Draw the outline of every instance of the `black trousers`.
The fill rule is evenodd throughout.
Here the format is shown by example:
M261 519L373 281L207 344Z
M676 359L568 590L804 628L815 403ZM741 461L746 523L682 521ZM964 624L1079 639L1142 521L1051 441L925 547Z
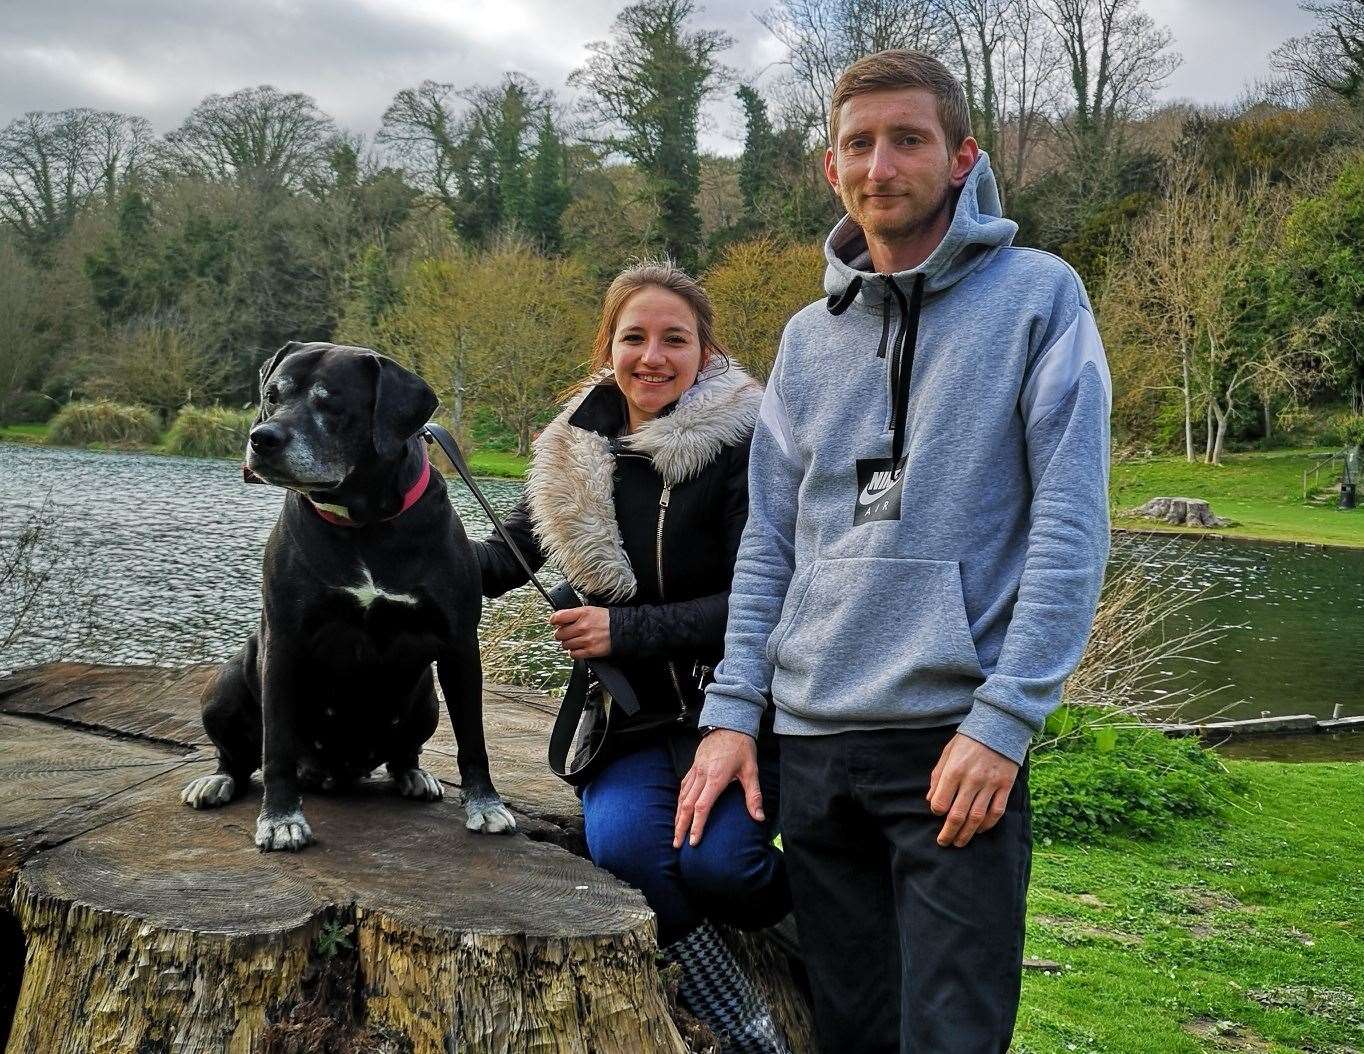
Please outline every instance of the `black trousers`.
M782 835L802 952L810 977L820 1049L825 1054L1005 1054L1010 1044L1019 1000L1027 886L1032 856L1026 763L1020 771L1002 820L962 848L939 847L935 839L944 819L933 814L926 799L930 775L956 726L926 729L857 731L824 736L782 736L780 766Z

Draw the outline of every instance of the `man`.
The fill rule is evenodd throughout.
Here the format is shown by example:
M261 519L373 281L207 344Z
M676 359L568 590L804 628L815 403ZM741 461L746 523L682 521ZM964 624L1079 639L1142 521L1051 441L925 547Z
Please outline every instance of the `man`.
M1010 246L1017 226L1004 218L988 160L971 137L963 89L937 60L911 51L888 51L860 59L841 76L833 95L826 174L848 212L826 241L828 301L808 306L788 323L765 395L750 465L750 511L733 582L724 655L700 719L707 731L679 797L676 837L700 838L715 797L738 778L754 816L761 814L753 741L770 692L781 749L781 823L801 944L814 991L817 1029L823 1051L1005 1052L1018 1004L1030 844L1026 753L1081 655L1092 622L1108 550L1107 481L1110 380L1088 301L1078 276L1056 256Z

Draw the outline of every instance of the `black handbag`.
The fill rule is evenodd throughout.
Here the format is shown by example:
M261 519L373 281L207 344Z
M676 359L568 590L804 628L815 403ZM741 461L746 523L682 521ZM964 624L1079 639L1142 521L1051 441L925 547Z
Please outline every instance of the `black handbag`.
M605 747L613 729L613 715L623 713L628 717L638 713L639 706L627 681L623 693L616 695L604 684L598 670L581 660L576 660L551 733L548 754L549 767L553 773L571 786L578 787L587 783L596 775L605 756Z

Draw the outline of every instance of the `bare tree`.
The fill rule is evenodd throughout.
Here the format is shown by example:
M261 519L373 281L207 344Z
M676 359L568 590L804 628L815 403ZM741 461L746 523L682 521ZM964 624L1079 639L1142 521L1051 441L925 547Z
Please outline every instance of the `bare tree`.
M528 225L532 155L545 120L553 121L555 97L529 77L515 72L506 74L496 85L477 86L461 91L448 84L425 80L418 88L401 90L385 113L377 141L391 148L399 161L427 191L436 195L451 213L463 237L482 244L505 228Z
M55 112L28 112L0 130L0 219L13 229L31 251L40 251L65 233L82 204L95 194L112 203L122 186L145 165L154 135L146 119L112 112L79 108Z
M1173 37L1168 28L1160 27L1140 8L1140 0L1038 0L1040 11L1054 29L1064 54L1072 92L1072 111L1059 127L1082 186L1093 186L1122 150L1122 130L1127 122L1145 111L1157 90L1181 63L1180 55L1172 51Z
M92 585L90 549L80 543L80 532L68 531L64 517L48 493L37 507L18 506L0 532L0 671L65 657L89 641L96 621L95 616L103 598Z
M167 161L177 170L215 182L240 182L264 191L286 187L300 189L324 174L337 134L336 126L308 94L286 93L268 84L221 95L209 95L194 109L179 129L166 135L163 147Z
M455 207L458 193L457 174L460 170L459 145L466 133L464 120L456 110L457 91L452 84L426 80L416 87L399 91L383 116L377 141L393 150L398 160L423 189L434 194L451 210Z
M174 309L138 317L113 328L103 335L96 352L87 356L85 390L92 396L151 407L168 419L178 408L193 402L210 403L222 397L229 387L231 363L210 353L211 342L193 321Z
M1302 405L1307 395L1334 368L1330 349L1323 347L1312 327L1291 327L1288 333L1237 334L1238 324L1258 306L1251 299L1258 295L1247 276L1275 251L1292 200L1284 188L1261 182L1231 199L1227 212L1232 214L1233 228L1222 274L1224 302L1206 321L1207 362L1203 381L1214 426L1206 458L1210 464L1220 464L1232 415L1240 402L1252 394L1263 408L1276 400L1290 409Z
M1007 191L1016 191L1027 182L1031 159L1038 144L1045 136L1065 94L1064 72L1065 58L1059 41L1038 9L1037 0L1015 0L1004 14L1003 34L995 51L998 63L995 92L999 113L997 120L996 169Z
M36 267L28 262L9 241L0 241L0 425L6 422L13 399L36 380L36 375L49 350L49 337L41 331L44 319L41 303L41 279Z
M1022 4L1025 0L942 0L942 11L952 29L960 75L970 111L973 137L993 158L997 156L1001 109L997 76L1009 20L1014 8Z
M827 137L827 120L833 89L841 72L856 59L871 53L894 48L908 48L945 56L953 45L950 25L939 0L780 0L777 5L758 19L787 49L793 90L787 102L804 124L822 143Z
M1150 390L1173 389L1181 393L1186 460L1194 461L1194 420L1206 422L1204 457L1210 464L1220 463L1232 414L1241 400L1253 393L1263 402L1276 397L1291 406L1300 400L1325 367L1318 343L1243 331L1248 312L1256 309L1251 273L1270 253L1285 213L1287 194L1261 184L1244 191L1226 183L1208 184L1196 157L1182 157L1171 167L1165 199L1130 235L1123 260L1110 269L1098 311L1117 376L1129 382L1135 377Z
M1334 97L1356 105L1364 96L1364 0L1307 0L1299 5L1300 9L1316 17L1321 25L1310 33L1288 40L1271 55L1275 65L1286 79L1290 92L1301 97Z
M938 0L955 44L949 62L959 73L971 113L973 136L991 156L993 167L1008 190L1023 185L1026 168L1038 140L1057 111L1062 92L1063 58L1059 40L1039 11L1036 0Z
M1138 373L1148 389L1174 388L1181 394L1186 460L1194 461L1194 417L1210 417L1207 383L1213 379L1204 372L1209 333L1223 334L1230 326L1228 291L1237 267L1237 234L1242 218L1241 205L1231 188L1207 184L1197 156L1182 156L1168 170L1164 202L1129 233L1122 262L1108 270L1099 314L1118 374Z

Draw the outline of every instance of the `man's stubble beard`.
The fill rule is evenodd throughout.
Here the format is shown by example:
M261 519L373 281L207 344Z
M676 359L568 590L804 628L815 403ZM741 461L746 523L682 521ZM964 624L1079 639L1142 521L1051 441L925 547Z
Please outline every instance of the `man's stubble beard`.
M884 242L897 242L912 238L932 225L942 216L951 210L956 190L950 181L950 172L945 172L937 201L934 205L914 210L908 217L887 223L878 223L876 214L862 208L860 203L853 194L840 194L847 212L866 234Z

